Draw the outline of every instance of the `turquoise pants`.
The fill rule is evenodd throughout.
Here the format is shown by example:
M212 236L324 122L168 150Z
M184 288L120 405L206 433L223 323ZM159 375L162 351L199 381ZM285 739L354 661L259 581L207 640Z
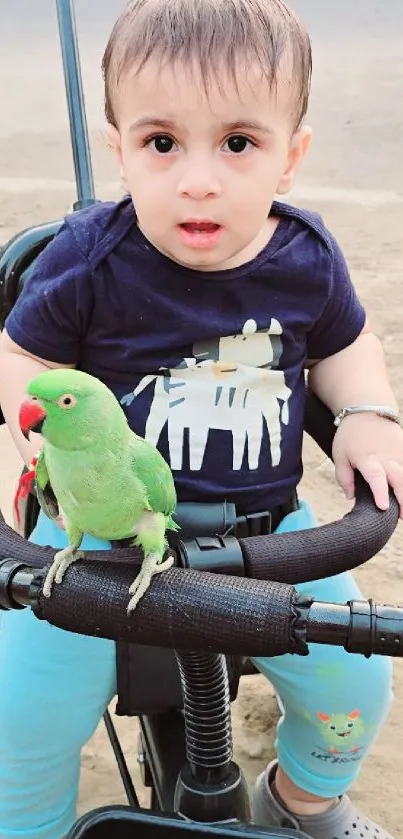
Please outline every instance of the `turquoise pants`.
M23 611L2 613L0 634L0 839L61 839L75 822L81 748L93 733L106 707L116 692L115 647L112 641L75 635L38 621L28 609ZM389 660L379 657L368 659L350 655L337 648L313 646L309 657L289 656L255 660L259 669L275 686L282 713L277 735L277 749L281 765L296 784L317 795L333 797L345 791L358 774L362 760L382 725L391 703L391 668ZM324 581L298 586L300 590L313 593L317 599L341 602L361 595L351 575L345 574ZM65 546L65 534L41 514L31 540L59 548ZM281 531L300 530L314 525L312 514L305 504L300 510L289 515L280 526ZM83 549L109 548L108 544L86 536Z

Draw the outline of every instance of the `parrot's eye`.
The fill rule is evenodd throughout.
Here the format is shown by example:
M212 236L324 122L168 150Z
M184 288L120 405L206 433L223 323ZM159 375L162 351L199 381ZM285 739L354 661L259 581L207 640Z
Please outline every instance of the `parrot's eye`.
M59 398L58 403L59 407L63 409L68 409L73 408L76 404L77 401L75 397L71 394L64 394Z

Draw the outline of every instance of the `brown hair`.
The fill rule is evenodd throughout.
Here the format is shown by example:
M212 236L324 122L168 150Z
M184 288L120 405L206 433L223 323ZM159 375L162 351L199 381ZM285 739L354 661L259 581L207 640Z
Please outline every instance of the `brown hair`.
M240 70L238 61L243 60L245 72L252 61L257 62L271 86L275 84L281 60L284 55L290 55L292 77L295 90L295 128L299 127L307 111L312 66L311 45L307 31L293 12L280 0L131 0L117 21L110 36L103 58L102 64L105 86L105 112L107 120L116 127L116 119L113 108L113 95L122 76L131 69L137 74L151 57L170 64L180 59L192 67L197 66L206 89L212 76L219 84L224 64L233 81L237 84Z

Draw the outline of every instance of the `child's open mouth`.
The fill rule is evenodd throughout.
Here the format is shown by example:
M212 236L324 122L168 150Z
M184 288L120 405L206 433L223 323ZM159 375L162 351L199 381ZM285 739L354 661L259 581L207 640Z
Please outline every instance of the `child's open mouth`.
M181 240L186 245L192 248L197 249L210 248L217 244L223 230L222 226L216 223L209 221L202 221L194 220L178 224L178 229Z

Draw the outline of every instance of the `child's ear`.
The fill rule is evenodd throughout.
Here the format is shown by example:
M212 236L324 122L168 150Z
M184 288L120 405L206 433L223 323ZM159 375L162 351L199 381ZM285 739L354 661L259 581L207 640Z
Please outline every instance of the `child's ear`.
M302 160L309 150L312 138L312 129L306 125L302 125L294 134L291 141L287 159L286 167L279 182L276 192L279 194L286 194L291 188L293 184L296 172Z
M120 171L120 175L122 183L125 188L127 187L122 154L120 133L116 127L110 123L107 123L105 130L106 137L109 148L111 149L118 163Z

